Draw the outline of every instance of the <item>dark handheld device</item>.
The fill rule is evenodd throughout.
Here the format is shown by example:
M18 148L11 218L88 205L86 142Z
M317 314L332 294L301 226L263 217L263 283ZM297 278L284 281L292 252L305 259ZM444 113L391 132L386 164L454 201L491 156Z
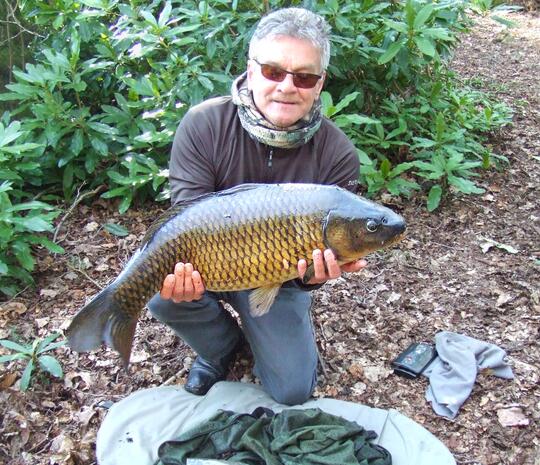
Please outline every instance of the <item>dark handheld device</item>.
M435 347L431 344L423 342L418 343L413 343L393 360L391 364L394 369L394 373L401 376L412 379L418 377L436 357L437 353Z

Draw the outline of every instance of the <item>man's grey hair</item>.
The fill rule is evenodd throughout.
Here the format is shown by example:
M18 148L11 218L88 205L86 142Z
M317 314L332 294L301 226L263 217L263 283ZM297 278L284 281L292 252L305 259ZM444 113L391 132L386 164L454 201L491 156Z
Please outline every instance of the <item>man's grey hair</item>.
M256 28L250 41L249 50L249 55L250 59L256 58L256 48L260 41L277 36L284 36L307 40L311 42L320 52L322 69L325 70L328 66L330 58L330 43L329 39L330 27L323 17L306 9L300 8L283 8L270 13L261 19Z

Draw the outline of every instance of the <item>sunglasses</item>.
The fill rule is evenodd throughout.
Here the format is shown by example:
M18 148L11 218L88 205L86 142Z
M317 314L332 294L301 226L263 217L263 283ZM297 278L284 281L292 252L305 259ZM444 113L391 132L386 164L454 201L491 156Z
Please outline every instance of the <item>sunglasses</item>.
M277 66L261 63L255 59L252 59L260 66L263 77L274 82L281 82L285 79L287 74L293 75L293 83L297 88L308 89L313 88L322 77L322 75L298 72L291 72L283 69Z

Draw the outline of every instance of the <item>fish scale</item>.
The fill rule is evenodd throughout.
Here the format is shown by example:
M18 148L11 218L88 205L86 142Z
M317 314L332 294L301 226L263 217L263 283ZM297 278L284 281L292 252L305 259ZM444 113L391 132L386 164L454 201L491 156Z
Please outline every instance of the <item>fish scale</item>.
M191 263L200 272L206 291L234 291L251 289L249 296L250 310L254 316L262 315L269 310L282 283L298 277L298 261L305 258L308 267L304 278L306 282L314 275L312 250L331 248L340 264L355 260L371 252L396 242L406 227L402 218L390 210L338 187L309 184L254 184L242 186L183 202L169 210L150 227L141 247L130 260L118 277L89 303L77 313L67 331L69 346L78 351L90 350L99 346L103 341L119 351L126 366L129 361L132 342L137 320L145 305L154 294L159 291L167 274L172 273L177 262Z

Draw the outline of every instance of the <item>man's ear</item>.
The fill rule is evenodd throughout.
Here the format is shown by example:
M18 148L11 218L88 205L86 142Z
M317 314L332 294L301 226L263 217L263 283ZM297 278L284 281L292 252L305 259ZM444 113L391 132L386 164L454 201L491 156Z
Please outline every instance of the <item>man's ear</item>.
M323 88L326 77L326 72L323 72L323 74L321 78L318 82L317 85L317 98L319 98Z
M253 74L255 71L255 67L252 60L248 60L247 65L247 86L249 91L253 90L252 89L252 87L251 83L253 78Z

